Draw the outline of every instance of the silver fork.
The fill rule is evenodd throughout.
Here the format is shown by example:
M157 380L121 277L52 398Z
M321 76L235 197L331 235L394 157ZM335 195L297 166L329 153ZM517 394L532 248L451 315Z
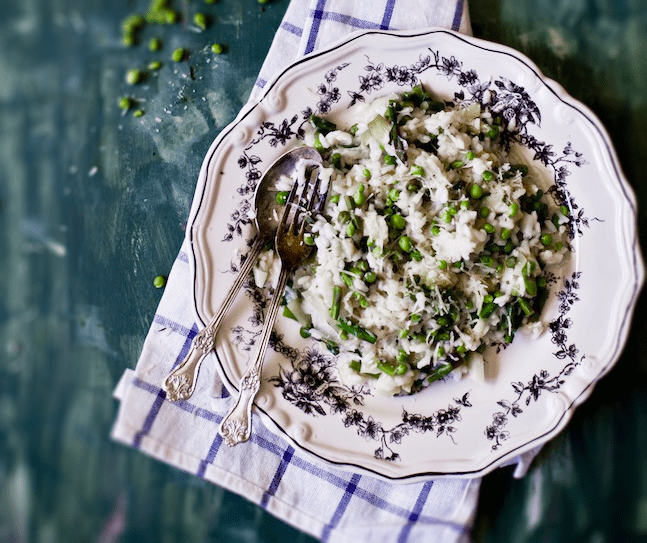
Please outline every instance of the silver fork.
M219 430L227 445L232 446L248 439L251 433L251 406L260 387L262 366L268 343L287 281L291 272L310 255L313 247L305 243L304 237L306 224L314 214L322 212L327 192L319 193L320 180L318 175L313 185L311 181L304 183L297 199L298 188L296 182L291 191L280 221L275 240L275 247L281 261L281 270L276 288L266 313L264 325L254 357L248 366L241 380L238 397L234 405L221 423Z

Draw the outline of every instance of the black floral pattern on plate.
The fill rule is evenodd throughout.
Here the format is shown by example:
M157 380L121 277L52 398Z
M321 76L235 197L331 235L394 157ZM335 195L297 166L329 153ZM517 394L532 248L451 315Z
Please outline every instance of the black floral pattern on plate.
M368 416L358 408L364 405L364 397L371 394L367 386L344 386L337 378L334 358L320 352L315 348L306 348L302 356L292 361L289 368L282 367L277 375L267 380L281 389L284 398L308 415L326 416L328 414L339 414L346 428L355 427L357 434L369 441L376 441L380 444L374 452L375 458L387 461L395 461L400 459L400 455L394 450L396 445L401 443L404 437L414 432L419 433L433 432L437 438L443 435L447 436L455 443L452 435L457 431L455 424L461 421L461 408L471 407L468 391L460 398L454 398L455 405L450 405L445 409L439 409L431 415L412 414L403 409L400 423L388 429L371 415Z

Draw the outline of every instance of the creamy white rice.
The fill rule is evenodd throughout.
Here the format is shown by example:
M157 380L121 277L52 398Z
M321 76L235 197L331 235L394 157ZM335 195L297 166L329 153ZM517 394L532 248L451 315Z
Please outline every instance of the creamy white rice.
M326 126L307 131L305 143L318 149L324 158L323 176L331 183L324 214L317 217L311 229L316 247L313 257L293 274L288 307L304 327L304 333L325 341L338 355L339 376L346 384L370 383L378 392L389 395L415 392L438 378L468 372L472 378L483 378L483 349L493 344L509 344L517 330L540 332L540 314L547 292L546 269L561 262L568 249L567 210L561 209L538 187L529 168L512 159L504 129L493 115L478 104L454 107L435 103L420 87L409 94L378 99L357 113L354 125L343 130ZM258 276L264 278L274 265L267 255L261 262Z

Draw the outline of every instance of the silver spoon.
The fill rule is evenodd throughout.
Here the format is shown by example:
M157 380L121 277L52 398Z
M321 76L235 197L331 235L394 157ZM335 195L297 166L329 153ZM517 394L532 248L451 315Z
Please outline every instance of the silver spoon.
M308 147L298 147L280 156L267 170L259 182L254 199L256 238L233 284L224 299L221 306L206 327L197 334L185 359L167 376L162 385L166 393L166 398L171 401L186 400L190 398L195 390L198 374L202 363L208 354L214 349L216 334L226 314L263 247L274 239L282 212L281 206L276 202L276 183L282 175L291 176L296 172L300 164L313 165L321 165L321 157L317 151Z

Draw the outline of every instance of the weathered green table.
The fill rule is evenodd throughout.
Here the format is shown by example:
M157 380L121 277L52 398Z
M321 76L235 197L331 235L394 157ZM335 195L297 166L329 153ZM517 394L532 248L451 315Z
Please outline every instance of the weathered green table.
M247 542L312 541L245 500L108 440L117 405L111 394L123 371L135 364L161 294L153 285L154 276L167 273L179 249L200 165L211 141L244 104L287 5L287 0L274 0L263 6L252 0L219 0L214 5L195 0L175 4L187 22L143 28L140 45L126 49L121 43L121 23L130 13L146 11L147 0L69 2L62 0L4 1L0 3L0 373L0 541ZM603 542L643 540L647 535L647 352L645 307L639 305L626 354L575 415L567 430L545 448L524 480L513 480L509 468L486 476L473 539L484 542L571 541ZM647 119L647 3L643 0L470 0L474 35L518 48L598 114L610 132L624 170L638 195L642 232L647 201L645 128ZM131 87L123 79L128 69L145 67L157 59L163 66ZM190 21L198 10L209 15L209 27L202 33ZM186 47L189 58L177 65L169 58L176 47ZM137 103L124 115L118 106L119 98L130 95ZM153 34L162 38L162 50L151 53L146 45ZM226 46L217 56L208 47L216 41Z

